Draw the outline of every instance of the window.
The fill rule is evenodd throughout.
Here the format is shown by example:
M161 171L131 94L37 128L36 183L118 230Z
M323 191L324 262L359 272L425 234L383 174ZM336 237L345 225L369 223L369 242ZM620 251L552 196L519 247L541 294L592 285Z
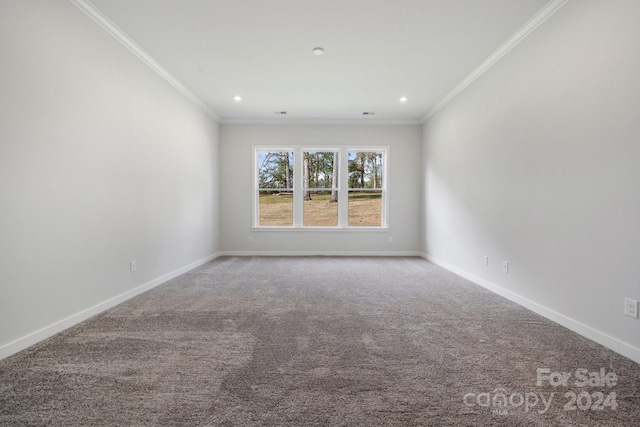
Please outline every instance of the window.
M338 226L338 179L339 151L303 151L303 186L302 190L303 204L303 226Z
M254 227L263 228L385 228L387 221L386 196L386 168L388 147L363 149L335 148L288 147L269 148L255 147L254 152L255 161L254 176L255 193L254 200Z
M257 156L258 168L258 211L260 212L259 221L259 226L293 226L293 190L294 172L293 168L294 162L292 151L259 151Z
M348 223L349 226L381 226L382 222L383 180L384 182L383 163L383 151L348 151L348 168L349 172L348 191L349 198Z

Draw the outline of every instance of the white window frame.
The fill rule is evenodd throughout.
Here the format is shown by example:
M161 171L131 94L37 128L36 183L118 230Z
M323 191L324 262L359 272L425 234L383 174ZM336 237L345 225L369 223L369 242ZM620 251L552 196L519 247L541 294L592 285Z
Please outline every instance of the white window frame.
M263 231L310 230L317 231L322 230L333 231L337 230L360 231L388 231L389 214L388 193L389 146L352 146L348 145L330 146L311 145L303 145L253 146L252 220L252 231ZM335 188L338 192L338 226L303 226L303 212L304 208L303 191L303 152L339 152L339 165L338 184ZM259 185L258 166L259 152L293 152L293 159L294 163L293 172L294 179L293 186L293 226L271 226L259 225L259 198L260 190ZM380 189L382 193L381 226L348 226L349 181L348 176L348 152L360 152L382 152L383 156L382 173L382 185Z

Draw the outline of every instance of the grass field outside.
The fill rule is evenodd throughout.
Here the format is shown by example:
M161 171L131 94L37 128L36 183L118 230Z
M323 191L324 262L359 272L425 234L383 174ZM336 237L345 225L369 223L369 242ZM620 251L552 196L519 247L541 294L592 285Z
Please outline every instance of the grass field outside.
M267 192L260 192L259 203L259 226L293 226L293 198L291 193ZM378 192L349 192L349 217L348 226L382 226L382 195ZM325 192L311 193L311 200L304 202L304 226L338 226L338 203L330 202L330 192Z

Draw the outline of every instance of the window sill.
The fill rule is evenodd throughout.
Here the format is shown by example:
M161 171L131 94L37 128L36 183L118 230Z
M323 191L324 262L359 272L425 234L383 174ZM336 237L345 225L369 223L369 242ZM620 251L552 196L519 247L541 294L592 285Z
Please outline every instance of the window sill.
M255 232L319 232L317 231L326 232L388 232L391 230L387 227L334 227L326 226L324 227L252 227L250 231Z

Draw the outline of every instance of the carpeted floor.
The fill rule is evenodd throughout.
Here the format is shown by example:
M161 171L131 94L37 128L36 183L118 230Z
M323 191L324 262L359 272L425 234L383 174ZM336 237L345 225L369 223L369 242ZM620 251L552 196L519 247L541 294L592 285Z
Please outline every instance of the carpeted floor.
M51 425L60 426L117 425L250 426L254 425L367 426L475 426L494 425L517 426L640 426L640 365L419 258L261 257L223 257L202 266L37 345L0 362L0 425Z

